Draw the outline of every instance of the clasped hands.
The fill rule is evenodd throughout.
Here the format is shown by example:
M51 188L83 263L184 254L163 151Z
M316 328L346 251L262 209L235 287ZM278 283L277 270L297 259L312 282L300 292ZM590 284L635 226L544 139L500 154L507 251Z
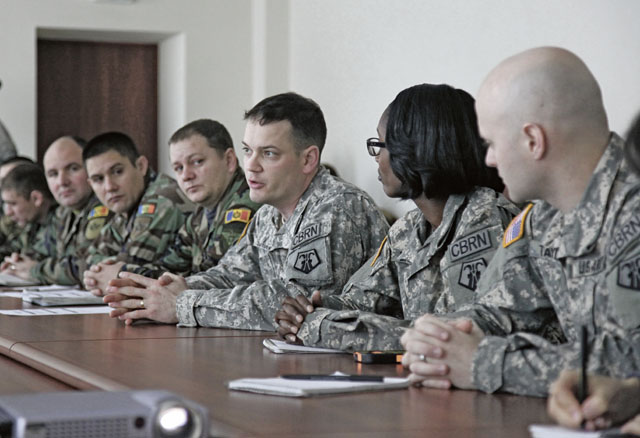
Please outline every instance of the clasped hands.
M88 270L84 272L84 284L95 296L104 296L103 301L113 308L109 315L124 321L128 325L132 324L135 319L148 319L165 323L177 323L176 302L178 295L188 288L185 279L181 276L169 273L163 273L157 280L129 272L120 271L124 263L109 259L94 265Z
M10 256L6 256L0 266L0 271L4 274L8 274L27 280L32 280L30 271L32 267L36 265L36 261L25 255L14 252Z
M280 310L276 312L275 319L277 326L277 332L279 337L292 344L302 344L302 342L297 336L300 328L306 316L314 311L316 307L321 307L322 301L320 291L316 290L312 295L310 300L305 296L301 294L295 298L291 297L286 297Z

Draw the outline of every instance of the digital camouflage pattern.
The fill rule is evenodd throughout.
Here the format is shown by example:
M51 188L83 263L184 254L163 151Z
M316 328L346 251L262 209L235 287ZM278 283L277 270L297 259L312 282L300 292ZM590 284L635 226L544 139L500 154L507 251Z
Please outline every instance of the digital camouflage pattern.
M174 243L167 248L163 257L153 264L138 266L127 264L126 270L144 275L148 277L158 278L164 271L185 276L204 271L216 265L229 248L235 244L238 240L260 205L252 201L249 196L249 188L242 170L238 168L225 192L214 210L198 207L195 212L190 215L177 234Z
M479 278L501 243L504 230L518 210L516 206L489 188L478 188L466 195L451 195L445 205L442 223L433 230L419 209L409 212L391 227L388 236L379 253L361 267L351 278L341 294L328 297L323 302L323 307L307 315L298 335L305 345L348 350L401 350L400 337L411 321L424 314L445 314L459 309L463 305L472 303Z
M368 195L356 187L330 175L326 169L322 168L301 197L291 217L283 224L281 215L274 207L265 205L257 212L244 237L224 255L218 265L205 272L186 278L189 289L178 296L177 303L177 315L181 325L223 327L259 330L275 330L274 316L286 296L296 296L301 293L310 297L314 290L320 290L324 297L340 291L349 278L377 249L388 229L387 223Z
M34 258L39 261L30 271L30 276L44 284L61 284L66 285L81 284L82 274L86 268L85 262L88 255L88 250L92 243L99 235L102 229L114 214L92 194L81 209L75 210L62 206L58 207L56 213L56 221L47 225L44 238L36 243L33 248Z
M478 302L468 313L486 334L475 355L472 368L473 384L485 392L503 391L520 394L544 396L562 369L580 367L579 331L582 325L587 326L589 334L589 372L624 377L640 370L640 179L632 173L623 157L623 141L613 133L610 142L597 166L581 201L571 213L563 214L545 203L536 203L525 219L523 235L498 252L480 281ZM556 345L545 339L547 328L556 316L567 341Z
M88 266L109 258L124 262L140 265L154 262L174 240L177 232L184 222L186 214L193 210L193 204L184 199L174 179L164 175L157 175L152 174L140 202L128 213L115 215L102 230L99 236L89 248Z

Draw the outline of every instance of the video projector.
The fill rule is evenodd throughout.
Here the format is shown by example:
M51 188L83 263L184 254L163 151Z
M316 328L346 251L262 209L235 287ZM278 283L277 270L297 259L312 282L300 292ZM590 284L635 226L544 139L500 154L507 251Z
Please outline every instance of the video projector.
M138 391L108 392L95 391L85 392L80 391L4 396L0 397L0 438L121 438L202 438L208 436L208 413L204 407L167 391L147 390Z

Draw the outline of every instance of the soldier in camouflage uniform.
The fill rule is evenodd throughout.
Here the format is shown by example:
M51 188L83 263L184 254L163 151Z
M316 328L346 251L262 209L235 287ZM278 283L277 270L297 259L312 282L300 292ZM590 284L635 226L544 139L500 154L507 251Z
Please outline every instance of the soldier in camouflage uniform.
M157 280L123 272L123 280L114 280L113 294L106 297L117 310L112 314L123 319L149 318L164 322L178 322L184 326L203 326L266 330L274 330L274 315L285 297L303 293L308 296L317 288L327 296L339 292L354 271L373 255L387 230L386 222L369 197L359 189L332 176L319 165L327 128L321 111L315 102L293 93L286 93L265 99L246 114L248 121L243 143L245 170L252 200L266 204L257 212L244 237L226 253L217 266L187 278L165 274ZM144 287L131 286L131 280Z
M561 425L567 427L591 430L608 428L626 421L620 430L624 434L640 434L640 374L636 373L625 379L619 379L598 375L591 375L588 380L589 394L584 400L580 400L581 371L576 369L563 371L560 376L550 387L547 408L549 415ZM630 165L636 174L640 174L640 116L639 114L628 133L625 151Z
M18 245L19 239L18 237L22 230L22 228L14 221L4 214L4 211L0 211L0 257L2 260L6 256L12 253L20 250ZM18 156L11 158L0 164L0 184L4 177L14 168L19 164L29 163L34 164L32 160L25 157Z
M286 298L281 311L276 314L279 334L290 342L296 342L295 335L306 345L350 350L399 349L401 335L412 320L425 313L441 314L451 312L473 301L477 282L501 241L504 230L518 209L495 190L501 191L503 187L495 170L487 168L483 161L484 149L475 124L474 100L468 93L448 86L423 84L402 91L382 115L378 127L379 139L368 139L369 153L376 157L385 192L390 196L413 200L419 208L408 213L392 226L377 255L363 265L349 281L341 294L328 297L321 302L323 306L306 315L305 308L311 304L302 297ZM427 134L432 131L452 132L433 141ZM436 181L429 172L438 172L443 176ZM303 324L299 323L298 315L305 318Z
M111 216L109 210L96 199L87 180L87 174L82 163L82 148L86 142L81 138L65 136L58 139L51 144L45 153L43 160L48 186L59 205L56 211L56 221L47 224L44 238L35 242L29 257L24 256L21 264L16 264L16 268L27 273L24 277L45 284L80 284L88 247L99 234L102 227Z
M22 228L16 239L9 244L13 254L5 257L4 262L0 268L3 272L24 278L28 278L28 269L22 270L24 259L32 253L34 244L44 238L47 224L55 222L55 213L56 203L50 192L42 169L36 164L27 163L18 165L4 177L0 188L6 214L12 220Z
M97 196L115 215L101 231L90 247L87 262L91 269L84 272L84 285L98 295L102 295L109 280L114 279L124 264L131 263L140 265L155 261L175 239L175 235L184 222L185 216L192 208L192 203L183 199L175 181L164 175L157 175L149 168L146 157L139 155L133 141L123 133L113 132L100 135L91 140L83 150L83 158L91 186Z
M171 163L177 177L178 184L187 197L199 207L189 216L177 234L174 242L167 249L162 257L152 264L141 266L127 264L121 269L157 279L164 271L185 276L203 271L216 265L229 248L236 242L260 205L250 200L248 186L242 170L238 165L231 137L225 127L218 122L207 119L200 119L187 124L174 133L169 142Z
M545 395L550 384L563 368L577 368L580 363L579 333L582 326L588 329L589 351L588 367L591 372L626 377L640 368L640 179L630 171L619 136L610 133L599 87L584 63L572 53L556 48L539 48L524 52L501 63L487 78L479 91L477 104L480 132L488 142L487 163L497 166L514 200L543 199L517 216L505 233L503 245L484 274L478 287L478 301L468 310L449 317L470 316L474 322L458 320L454 326L429 316L422 316L402 340L408 352L403 362L412 370L411 380L431 386L477 388L487 392L504 391L520 394ZM567 341L556 345L540 336L556 318Z

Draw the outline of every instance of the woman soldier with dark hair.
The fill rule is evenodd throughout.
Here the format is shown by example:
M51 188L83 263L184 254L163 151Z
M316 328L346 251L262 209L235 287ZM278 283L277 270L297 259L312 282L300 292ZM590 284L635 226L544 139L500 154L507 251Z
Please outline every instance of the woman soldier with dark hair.
M495 170L485 166L483 141L479 136L473 98L467 92L445 85L422 84L403 90L382 114L377 129L379 137L367 139L368 152L377 160L379 178L388 197L413 200L417 208L407 213L393 225L376 255L353 275L340 294L321 299L317 292L310 302L302 296L286 299L276 317L279 324L279 334L288 341L346 350L401 349L400 336L412 320L426 313L443 314L455 311L462 306L473 302L475 289L482 273L502 242L503 233L518 209L501 194L503 186Z

